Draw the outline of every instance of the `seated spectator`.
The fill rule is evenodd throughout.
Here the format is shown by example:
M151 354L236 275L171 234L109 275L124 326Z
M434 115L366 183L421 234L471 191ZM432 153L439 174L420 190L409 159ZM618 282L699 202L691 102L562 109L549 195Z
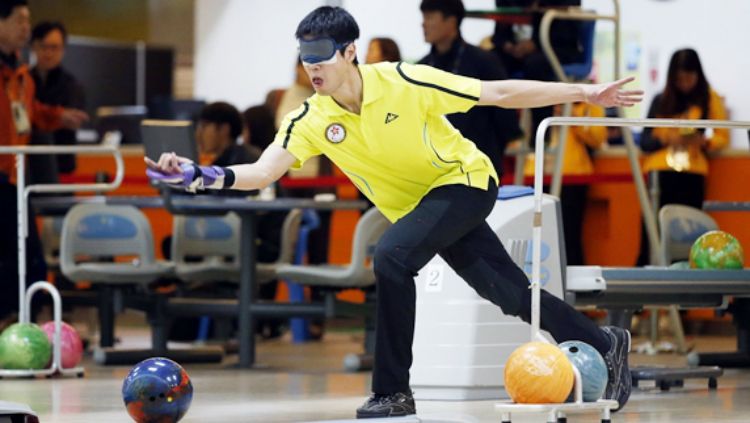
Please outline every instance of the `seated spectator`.
M466 11L461 0L423 0L420 6L423 17L422 26L425 40L431 47L429 53L418 62L452 73L484 80L498 80L507 78L507 74L502 64L495 55L468 43L461 36L460 26ZM522 132L519 126L518 116L516 110L487 107L475 107L465 113L455 113L446 116L449 121L464 136L476 144L479 149L489 157L498 175L502 175L502 165L506 144L510 141L522 137Z
M225 102L216 102L207 105L201 110L195 134L201 156L206 155L213 158L210 164L222 167L246 163L253 163L259 158L261 149L256 146L243 143L243 135L262 134L256 126L246 129L243 117L235 107ZM281 229L287 212L271 212L258 215L257 230L257 253L259 262L274 262L280 253ZM173 325L170 335L170 339L193 339L198 330L198 318L183 318L178 325ZM259 319L256 326L259 334L265 338L275 338L282 335L282 322L276 319ZM278 282L270 282L259 286L259 299L275 300ZM171 236L161 245L166 257L170 248ZM234 195L248 196L248 192L234 191ZM205 191L212 194L219 191ZM260 141L261 136L257 135Z
M208 155L213 157L212 165L227 166L238 164L255 162L259 157L259 151L250 149L242 143L241 136L245 128L242 117L236 107L224 102L216 102L207 105L201 110L195 135L201 155Z
M729 130L722 128L710 130L683 128L644 128L641 140L641 149L647 154L643 163L643 171L652 176L654 172L658 173L659 207L668 204L682 204L701 209L705 194L705 179L709 169L706 153L716 151L726 147L729 142ZM675 52L671 58L664 90L653 99L648 114L648 118L693 119L705 119L726 120L727 116L722 99L711 87L706 78L697 52L692 49L683 49ZM650 250L644 227L642 231L641 247L637 265L650 264Z
M272 142L275 135L275 122L273 112L265 105L251 106L243 112L243 117L246 127L246 131L244 135L245 143L262 151Z
M366 58L366 63L369 64L381 62L401 62L401 57L400 50L397 44L393 39L385 37L372 38L368 46Z

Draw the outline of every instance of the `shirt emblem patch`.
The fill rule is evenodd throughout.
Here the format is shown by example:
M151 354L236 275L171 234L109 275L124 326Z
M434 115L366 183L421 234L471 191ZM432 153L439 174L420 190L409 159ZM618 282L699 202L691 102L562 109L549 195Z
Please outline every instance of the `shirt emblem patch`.
M335 144L341 143L346 137L346 131L344 127L339 123L333 123L327 127L325 133L327 140Z
M387 124L395 120L400 116L396 114L388 112L385 119L385 124Z

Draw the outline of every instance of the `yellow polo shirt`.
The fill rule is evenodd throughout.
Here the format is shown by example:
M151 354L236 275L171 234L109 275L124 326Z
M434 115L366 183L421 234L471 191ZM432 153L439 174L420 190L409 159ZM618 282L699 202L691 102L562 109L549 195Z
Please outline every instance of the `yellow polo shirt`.
M286 115L273 143L288 150L298 160L293 167L298 169L309 157L324 154L340 168L366 197L370 199L388 219L395 222L415 208L422 198L433 188L451 184L461 184L486 190L490 177L497 181L497 176L488 157L454 128L443 115L452 113L465 112L476 104L480 96L481 84L479 80L451 74L428 66L386 62L370 65L358 65L363 82L363 98L360 114L348 113L329 96L313 95L298 109Z

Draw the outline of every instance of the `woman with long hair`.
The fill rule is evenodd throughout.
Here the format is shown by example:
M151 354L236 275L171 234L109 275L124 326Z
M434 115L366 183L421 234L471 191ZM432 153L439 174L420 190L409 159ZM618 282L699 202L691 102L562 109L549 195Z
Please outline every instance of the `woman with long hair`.
M701 209L705 194L705 181L709 168L707 153L719 150L727 146L729 142L729 131L725 129L708 130L689 128L645 128L642 136L641 147L646 154L643 166L652 183L658 181L659 203L656 208L668 204L681 204ZM665 88L662 93L654 97L648 113L648 118L693 119L706 119L725 120L727 116L721 97L711 89L703 70L699 56L695 50L687 48L676 51L671 58ZM638 265L648 264L650 255L645 230L643 230Z

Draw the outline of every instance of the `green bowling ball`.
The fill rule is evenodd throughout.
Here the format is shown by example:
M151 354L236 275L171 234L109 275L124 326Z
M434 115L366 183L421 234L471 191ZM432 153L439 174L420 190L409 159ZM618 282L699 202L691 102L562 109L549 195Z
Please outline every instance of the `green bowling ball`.
M7 369L40 369L44 368L49 363L52 352L52 347L44 331L38 325L31 323L16 323L5 329L0 336L0 368Z
M689 258L691 268L704 269L743 269L744 255L743 248L737 239L729 233L722 231L709 231L698 238L691 247Z

